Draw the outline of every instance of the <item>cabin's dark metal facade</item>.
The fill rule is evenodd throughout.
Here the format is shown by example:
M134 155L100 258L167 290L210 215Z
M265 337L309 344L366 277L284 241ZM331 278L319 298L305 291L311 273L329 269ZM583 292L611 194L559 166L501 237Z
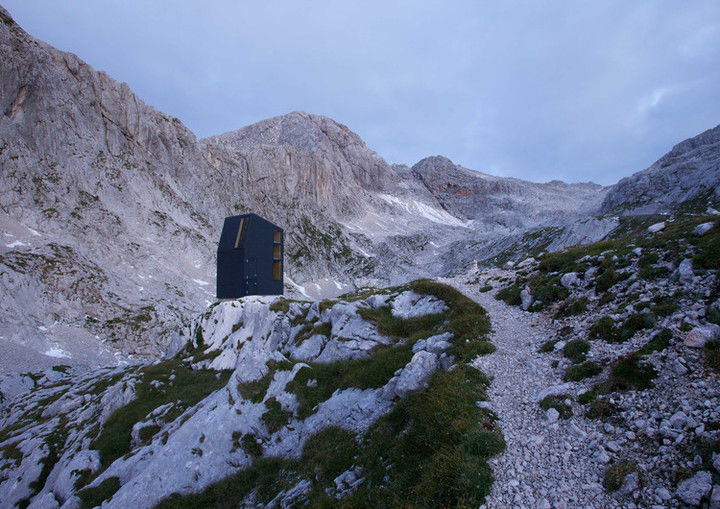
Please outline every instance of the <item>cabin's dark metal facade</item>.
M217 299L232 299L250 295L283 295L283 273L284 233L282 229L259 216L252 213L225 218L217 253Z

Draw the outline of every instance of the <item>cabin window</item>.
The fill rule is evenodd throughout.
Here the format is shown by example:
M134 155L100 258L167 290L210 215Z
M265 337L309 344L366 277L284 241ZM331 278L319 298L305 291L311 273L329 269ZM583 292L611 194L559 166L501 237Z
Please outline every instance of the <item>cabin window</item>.
M282 248L280 244L275 244L273 247L273 258L274 260L278 260L282 258Z
M247 218L243 217L240 221L234 247L236 249L242 247L242 243L244 239L246 231L247 223Z
M278 281L282 279L282 261L280 260L274 260L273 263L273 274L274 280L278 280Z
M282 241L282 232L280 231L274 231L274 235L273 239L274 243L281 243Z

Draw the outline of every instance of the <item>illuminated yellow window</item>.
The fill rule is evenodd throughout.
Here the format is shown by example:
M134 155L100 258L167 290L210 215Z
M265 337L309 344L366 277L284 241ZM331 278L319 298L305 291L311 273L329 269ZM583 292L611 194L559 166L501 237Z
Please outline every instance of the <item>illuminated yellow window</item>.
M275 280L281 280L282 278L282 261L280 260L275 260L273 263L273 276Z
M242 243L245 236L247 224L247 217L241 218L238 230L234 247L236 249L242 247Z
M275 243L281 243L282 239L282 233L279 231L274 231L274 239L273 239Z

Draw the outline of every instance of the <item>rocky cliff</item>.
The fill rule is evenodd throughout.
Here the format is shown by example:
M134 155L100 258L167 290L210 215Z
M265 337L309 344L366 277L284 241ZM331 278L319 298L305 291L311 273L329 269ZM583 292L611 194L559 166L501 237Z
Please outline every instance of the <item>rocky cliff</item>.
M610 191L602 203L602 211L606 213L619 212L626 214L643 214L673 211L681 207L689 210L704 211L706 207L720 202L720 125L678 144L670 151L648 168L620 181Z
M493 253L486 248L507 235L520 235L529 228L551 225L574 230L575 221L597 205L605 190L593 185L538 184L492 177L460 168L443 158L429 158L412 167L388 164L345 126L327 118L299 112L272 118L224 135L198 140L181 122L144 103L125 85L90 67L74 55L56 50L26 34L3 9L0 26L0 164L0 263L1 311L0 340L6 343L8 366L21 370L54 365L59 357L74 362L112 359L116 355L156 355L187 319L214 299L215 245L224 216L253 210L286 229L286 285L289 292L314 298L336 294L366 285L395 284L415 277L453 272ZM598 230L588 240L606 232Z

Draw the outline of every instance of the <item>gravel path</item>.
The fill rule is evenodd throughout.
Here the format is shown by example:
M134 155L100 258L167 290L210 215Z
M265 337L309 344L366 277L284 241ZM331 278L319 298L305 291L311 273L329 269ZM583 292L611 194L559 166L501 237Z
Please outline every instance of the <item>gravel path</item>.
M477 290L486 283L482 280L477 284L467 284L467 276L443 280L476 301L488 311L493 327L492 342L497 348L496 353L478 358L475 365L493 379L487 395L497 416L507 444L505 452L490 461L496 480L486 503L487 508L521 508L628 507L629 500L624 500L622 504L603 489L602 480L606 466L598 457L603 457L604 443L597 427L600 423L578 416L551 422L538 404L538 394L543 390L562 383L560 371L551 367L551 357L538 354L538 346L555 335L555 331L550 320L539 313L528 313L494 299L494 292L481 293Z

